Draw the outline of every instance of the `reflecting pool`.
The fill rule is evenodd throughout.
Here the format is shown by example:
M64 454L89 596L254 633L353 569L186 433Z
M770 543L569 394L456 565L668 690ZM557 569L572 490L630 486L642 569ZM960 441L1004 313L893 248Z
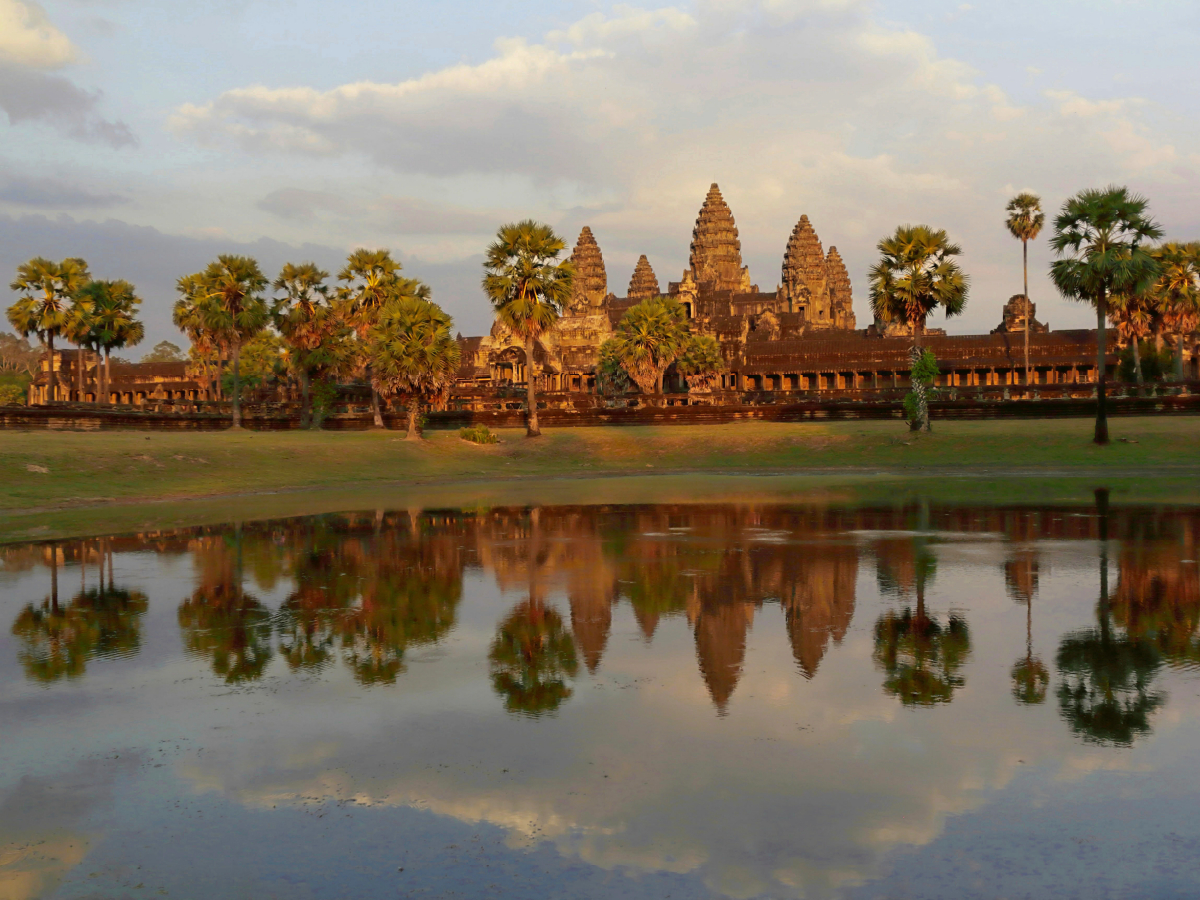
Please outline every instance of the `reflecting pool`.
M968 508L925 504L873 509L774 505L568 506L471 510L382 510L0 548L0 897L528 897L821 898L1194 897L1200 895L1200 509L1111 507L1101 492L1094 507Z

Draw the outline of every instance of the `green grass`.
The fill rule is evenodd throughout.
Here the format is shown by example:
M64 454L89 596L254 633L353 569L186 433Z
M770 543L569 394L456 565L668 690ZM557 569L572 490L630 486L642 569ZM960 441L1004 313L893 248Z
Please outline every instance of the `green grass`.
M370 508L377 503L439 505L508 502L612 502L617 493L629 500L728 496L828 497L849 502L893 499L916 491L960 502L1036 502L1051 496L1083 502L1096 484L1111 486L1125 498L1158 502L1200 502L1200 417L1145 417L1112 420L1113 444L1101 449L1090 442L1092 424L1086 420L1028 420L936 423L934 434L917 437L895 422L846 422L790 424L751 422L720 426L610 427L548 430L541 439L527 441L519 430L500 430L498 445L478 445L461 440L456 431L434 431L424 443L404 442L397 432L0 432L0 540L50 528L55 532L119 522L142 528L149 520L133 506L155 501L158 518L178 523L239 511L237 515L295 514L327 508ZM215 498L206 504L162 502ZM768 485L761 475L781 476Z

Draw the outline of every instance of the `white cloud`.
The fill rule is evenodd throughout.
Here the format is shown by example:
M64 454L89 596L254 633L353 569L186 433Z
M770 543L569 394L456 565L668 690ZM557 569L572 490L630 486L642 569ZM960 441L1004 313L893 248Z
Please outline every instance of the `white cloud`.
M23 66L46 69L57 68L77 60L79 54L70 40L48 20L43 10L36 4L22 0L0 0L0 58Z

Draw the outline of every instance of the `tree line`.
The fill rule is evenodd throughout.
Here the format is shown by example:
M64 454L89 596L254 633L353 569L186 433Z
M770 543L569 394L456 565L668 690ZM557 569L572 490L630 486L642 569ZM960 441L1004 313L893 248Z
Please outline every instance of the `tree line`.
M337 382L357 377L369 384L374 425L383 427L382 405L406 410L409 438L418 439L421 411L446 399L461 363L451 317L432 300L429 285L406 276L388 250L357 249L330 283L330 274L311 262L287 263L272 282L250 256L221 255L203 270L178 279L173 321L189 338L191 371L211 398L230 395L234 428L242 419L243 356L251 352L299 386L302 428L314 424L314 393L326 399ZM1168 337L1175 340L1174 366L1181 378L1185 337L1200 326L1200 242L1161 242L1163 230L1149 215L1147 200L1120 186L1083 191L1067 200L1053 223L1051 279L1062 296L1093 305L1098 319L1096 443L1106 443L1107 327L1110 321L1131 349L1135 381L1144 381L1143 342L1152 339L1159 367ZM868 272L870 307L877 324L902 323L912 336L912 389L906 404L913 429L929 431L928 391L938 374L936 359L921 346L928 318L940 308L948 318L964 312L971 282L958 261L963 251L943 230L924 225L903 225L878 243L879 260ZM99 397L109 397L111 351L139 343L144 332L135 314L141 301L129 282L92 280L85 261L73 258L57 263L38 257L20 266L11 287L22 296L8 311L9 321L21 336L37 335L51 359L57 338L104 355ZM520 345L526 359L527 435L540 435L537 394L537 341L553 330L569 302L576 273L562 238L548 225L526 220L502 226L485 253L482 287L498 321ZM672 365L694 391L711 390L725 366L719 343L711 336L693 333L684 307L670 295L645 299L625 312L614 333L600 348L596 386L602 393L621 393L635 386L644 394L662 396L665 373ZM1026 384L1030 382L1029 345L1028 244L1040 235L1046 221L1038 196L1022 192L1008 204L1005 226L1022 244L1025 289L1022 295ZM51 397L57 397L58 376L50 366ZM83 395L83 365L78 365L76 390Z

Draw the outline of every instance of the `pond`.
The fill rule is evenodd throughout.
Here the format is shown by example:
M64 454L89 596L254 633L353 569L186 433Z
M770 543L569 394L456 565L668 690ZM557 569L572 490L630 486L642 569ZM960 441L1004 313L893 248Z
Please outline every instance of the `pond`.
M1094 507L829 506L704 504L381 510L2 547L0 560L0 897L449 897L812 898L1189 897L1200 895L1200 577L1200 509L1111 507L1101 492Z

